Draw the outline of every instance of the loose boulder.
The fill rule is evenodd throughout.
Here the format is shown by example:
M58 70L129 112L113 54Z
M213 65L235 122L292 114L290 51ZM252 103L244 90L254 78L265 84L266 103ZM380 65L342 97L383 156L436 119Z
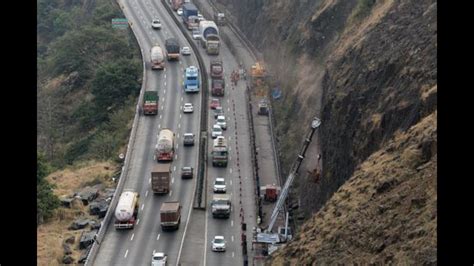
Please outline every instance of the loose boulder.
M108 203L104 200L99 200L101 201L96 201L92 202L89 206L90 214L93 215L99 215L99 218L101 218L100 215L103 214L102 218L104 216L105 216L104 210L106 212L108 207Z
M65 243L72 244L74 244L75 240L75 236L72 236L68 237L65 241Z
M64 254L67 255L73 254L72 253L71 247L66 243L63 243Z
M79 258L78 263L82 264L85 263L85 262L87 258L88 252L89 254L89 250L90 249L86 250L83 252L81 254Z
M85 228L89 223L89 219L78 219L74 221L68 229L71 230L77 230Z
M80 250L81 249L85 249L92 245L94 241L94 238L97 232L97 230L92 230L94 231L85 232L85 231L82 233L79 245Z
M93 200L97 198L99 189L98 187L92 187L88 186L84 188L78 193L78 196L82 201L84 205L86 205L93 201Z
M72 256L68 255L65 255L63 258L62 263L65 264L70 264L74 263L74 258L73 260Z

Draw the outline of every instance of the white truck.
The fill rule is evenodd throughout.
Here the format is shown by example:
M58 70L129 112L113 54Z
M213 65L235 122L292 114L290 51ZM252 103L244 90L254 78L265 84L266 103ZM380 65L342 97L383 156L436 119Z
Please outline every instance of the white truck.
M220 166L227 167L228 159L228 149L227 142L224 136L218 136L214 141L211 153L212 159L212 165L215 166Z
M160 161L173 161L175 134L170 129L166 128L161 130L158 136L158 140L156 145L155 148L155 160Z
M158 69L160 70L164 69L164 63L165 65L163 49L158 45L156 45L151 48L151 53L150 51L151 57L151 67L154 71L154 69Z
M211 204L211 211L214 218L219 217L228 218L230 217L231 209L231 201L229 196L227 195L214 195Z
M202 47L205 48L208 54L212 54L216 55L219 54L220 41L218 28L215 22L207 20L203 20L199 22L199 29Z
M134 227L137 218L139 202L138 203L139 194L133 191L127 190L121 194L115 212L115 217L116 219L114 225L115 229L130 229Z

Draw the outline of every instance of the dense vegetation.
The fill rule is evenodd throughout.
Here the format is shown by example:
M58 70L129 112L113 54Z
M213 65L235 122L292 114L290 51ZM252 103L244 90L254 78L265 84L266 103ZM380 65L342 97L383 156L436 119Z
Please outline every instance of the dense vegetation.
M114 159L126 144L140 88L141 66L138 46L130 30L113 29L111 25L112 18L124 17L114 0L37 0L37 111L37 146L38 150L37 199L38 225L52 216L54 209L60 205L59 199L53 194L54 185L50 184L45 178L53 169L60 169L79 161L91 159L104 160Z
M133 117L137 98L140 88L141 66L138 46L130 30L113 29L111 25L112 18L124 17L115 1L105 0L88 1L84 0L38 0L37 23L38 109L38 150L45 153L45 158L52 166L60 168L79 160L90 159L109 159L116 156L121 148L126 143L131 121Z

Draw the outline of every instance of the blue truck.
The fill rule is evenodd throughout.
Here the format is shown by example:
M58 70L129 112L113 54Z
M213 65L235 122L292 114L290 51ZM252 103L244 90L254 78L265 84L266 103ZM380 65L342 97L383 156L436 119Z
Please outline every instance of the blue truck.
M184 89L185 92L199 92L199 73L198 68L194 66L190 66L185 69Z
M198 11L197 7L194 4L190 3L184 3L182 7L183 12L182 17L184 24L186 24L187 28L190 29L197 28L199 24L198 23Z

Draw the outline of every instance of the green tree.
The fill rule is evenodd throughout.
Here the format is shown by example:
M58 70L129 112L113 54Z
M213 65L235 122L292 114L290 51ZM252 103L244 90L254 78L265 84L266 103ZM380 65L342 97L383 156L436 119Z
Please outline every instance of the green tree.
M43 154L38 153L37 156L37 224L41 224L45 220L51 217L52 214L55 209L60 206L60 202L57 196L53 194L53 190L54 186L44 179L50 172L51 168L46 161Z

